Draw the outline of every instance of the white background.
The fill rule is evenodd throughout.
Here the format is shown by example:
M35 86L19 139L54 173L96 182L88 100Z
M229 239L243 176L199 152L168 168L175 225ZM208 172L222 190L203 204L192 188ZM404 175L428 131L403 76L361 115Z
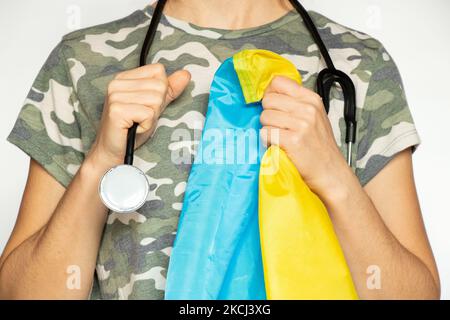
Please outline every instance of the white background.
M450 97L450 0L304 0L305 6L321 13L340 23L369 34L380 40L395 59L402 74L410 106L423 143L414 156L415 174L425 222L441 275L442 298L450 299L450 187ZM85 27L123 17L135 10L143 8L150 0L57 0L31 1L0 1L0 95L1 99L0 112L0 251L2 251L14 224L27 174L28 158L19 150L5 141L34 78L50 52L64 34L81 27Z

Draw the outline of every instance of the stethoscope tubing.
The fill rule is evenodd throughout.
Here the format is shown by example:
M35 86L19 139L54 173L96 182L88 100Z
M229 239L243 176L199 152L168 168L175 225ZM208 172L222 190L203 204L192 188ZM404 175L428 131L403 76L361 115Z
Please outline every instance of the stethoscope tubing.
M140 67L144 66L148 63L146 61L152 44L154 40L158 26L162 16L163 10L165 6L167 0L159 0L158 2L151 20L149 28L142 46L139 63ZM132 127L128 130L127 139L126 150L125 155L124 164L133 165L136 136L138 125L138 123L134 123Z
M329 95L333 84L338 83L343 91L344 99L344 117L346 124L347 161L350 167L352 164L352 146L355 142L356 138L356 96L354 84L350 78L343 72L336 69L325 45L315 25L306 9L296 0L289 0L292 5L300 15L318 47L321 54L328 68L321 71L323 78L322 80L319 75L317 86L318 92L323 98L325 108L328 114L329 108ZM167 0L158 0L142 47L139 63L142 66L146 65L146 61L158 27ZM134 151L138 124L135 122L128 132L124 164L133 165Z
M124 160L124 164L115 167L110 170L102 177L99 188L100 198L107 207L113 211L120 213L129 213L139 209L144 205L149 194L149 186L145 173L133 165L136 136L138 123L134 123L132 127L128 130L126 147ZM317 92L323 99L325 110L328 114L329 108L329 104L330 92L333 86L337 83L342 89L344 100L344 118L346 126L346 132L345 141L347 145L347 161L350 167L352 166L352 147L356 138L356 94L355 87L350 77L342 71L336 69L325 45L319 33L307 11L295 0L290 0L293 6L301 16L307 28L311 34L318 47L321 54L325 61L327 67L320 72L317 79ZM159 0L154 11L142 48L139 61L141 67L147 64L146 60L155 37L162 15L167 0Z

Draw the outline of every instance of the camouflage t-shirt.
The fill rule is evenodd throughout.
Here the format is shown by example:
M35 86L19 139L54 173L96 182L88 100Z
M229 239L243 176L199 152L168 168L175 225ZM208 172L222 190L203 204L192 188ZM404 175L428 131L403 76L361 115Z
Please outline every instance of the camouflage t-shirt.
M255 28L235 31L203 28L163 15L147 63L162 62L169 73L182 68L191 71L192 80L185 92L163 112L154 135L149 141L137 150L135 164L145 172L151 185L151 193L144 207L131 214L109 213L100 248L92 297L103 299L163 299L170 254L176 232L190 166L176 160L177 155L188 151L193 157L198 143L207 106L210 85L215 71L225 59L244 49L266 49L280 54L294 63L301 73L306 87L314 90L318 72L325 66L317 47L298 14L292 11L274 22ZM117 72L137 67L141 48L153 10L150 5L120 20L74 32L64 37L51 54L31 88L17 121L8 139L36 160L58 181L66 187L76 173L95 138L102 112L107 85ZM357 142L353 151L354 169L363 186L380 171L396 153L420 143L406 100L399 73L392 59L381 44L373 38L340 25L317 13L310 12L337 67L351 76L357 90ZM342 94L339 88L334 88L329 117L337 143L344 156L346 152ZM185 132L190 132L190 137L185 137Z

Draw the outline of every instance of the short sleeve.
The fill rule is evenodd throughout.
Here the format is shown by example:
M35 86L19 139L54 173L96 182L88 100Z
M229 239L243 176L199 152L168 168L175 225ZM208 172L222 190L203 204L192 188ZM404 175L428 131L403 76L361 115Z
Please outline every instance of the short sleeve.
M378 52L374 55L369 84L367 93L363 107L358 117L357 150L356 173L362 185L366 184L382 170L396 154L408 148L414 149L421 143L406 98L401 77L395 63L384 47L380 46Z
M39 73L32 86L11 132L8 137L8 141L17 146L44 167L58 182L67 187L78 169L84 158L78 114L79 103L69 74L63 52L63 46L61 42L52 52Z

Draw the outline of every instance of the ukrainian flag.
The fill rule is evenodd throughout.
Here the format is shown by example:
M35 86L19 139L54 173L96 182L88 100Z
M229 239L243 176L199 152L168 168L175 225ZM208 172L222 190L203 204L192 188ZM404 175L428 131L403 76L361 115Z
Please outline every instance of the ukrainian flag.
M273 77L278 75L288 77L302 84L301 76L291 62L272 52L261 50L244 50L224 62L217 71L213 80L203 134L189 178L175 242L171 255L166 286L165 299L174 299L357 299L357 294L346 262L325 206L309 188L283 150L274 145L265 151L259 140L261 100Z

